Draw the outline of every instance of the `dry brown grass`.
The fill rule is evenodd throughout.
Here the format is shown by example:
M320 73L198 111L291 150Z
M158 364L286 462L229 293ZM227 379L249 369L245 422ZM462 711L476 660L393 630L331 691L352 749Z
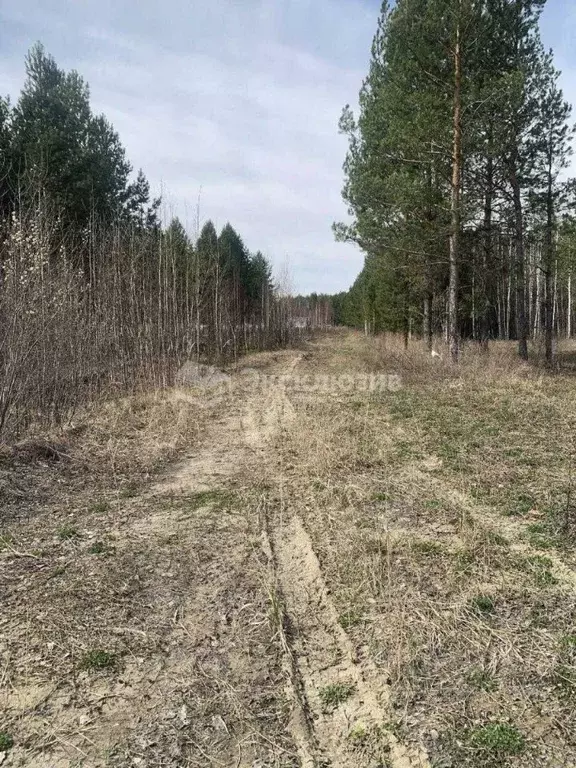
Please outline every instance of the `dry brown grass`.
M176 390L114 401L78 415L73 426L48 436L32 430L25 441L2 452L2 517L0 521L0 578L3 602L0 623L0 729L14 742L7 759L9 765L62 768L72 766L199 766L209 764L291 766L291 741L287 735L280 643L269 617L267 565L259 547L259 518L231 476L209 491L174 491L162 476L176 458L211 451L210 436L215 424L236 410L227 392Z
M303 394L291 396L298 415L288 443L277 444L284 453L284 495L288 504L305 516L342 621L361 654L369 654L393 684L398 729L409 739L423 739L436 766L473 766L515 765L552 766L576 764L576 743L571 726L576 678L576 612L572 518L576 381L567 375L548 375L539 368L518 362L511 344L494 344L488 356L468 346L456 371L415 344L406 352L396 338L369 340L352 333L318 341L309 368L335 371L374 370L401 373L405 385L397 392L326 397Z
M273 586L260 543L262 498L277 520L295 513L306 522L333 603L361 665L368 660L392 689L392 718L381 726L401 742L424 742L435 767L575 766L576 746L572 724L576 677L575 519L573 490L576 381L566 372L553 375L517 361L512 344L494 344L488 357L470 346L457 370L413 342L406 353L397 338L373 339L342 331L318 337L303 351L297 370L300 374L398 373L404 384L397 392L287 391L293 409L278 408L269 420L259 409L273 401L255 398L248 419L241 389L232 394L189 390L126 398L78 415L73 425L49 436L32 430L21 444L0 451L0 575L4 599L0 622L0 730L15 740L9 759L17 766L111 766L298 765L289 731L282 652L287 641L278 627ZM162 479L170 463L188 454L194 458L187 471L188 491L179 492ZM277 353L244 361L262 372L283 370L295 354ZM197 477L203 452L213 459L209 472ZM290 414L279 430L271 423ZM362 767L362 750L350 752Z
M79 411L71 422L59 430L49 433L32 425L22 440L14 445L0 445L0 498L3 508L1 525L13 518L29 518L48 505L58 520L58 510L71 504L80 510L91 505L95 492L105 501L128 498L185 450L199 443L208 424L221 407L228 407L220 393L206 393L199 390L179 390L175 389L107 401Z
M26 527L26 541L19 539L17 553L11 542L1 554L2 565L9 569L2 620L2 729L14 736L14 764L71 766L83 757L86 765L126 766L143 761L147 765L205 765L210 756L232 766L242 753L270 760L269 765L285 765L290 746L285 735L285 714L278 646L273 637L264 582L265 566L259 559L257 526L237 510L243 507L242 499L223 492L209 496L186 495L155 498L82 514L74 527L49 529L45 519Z

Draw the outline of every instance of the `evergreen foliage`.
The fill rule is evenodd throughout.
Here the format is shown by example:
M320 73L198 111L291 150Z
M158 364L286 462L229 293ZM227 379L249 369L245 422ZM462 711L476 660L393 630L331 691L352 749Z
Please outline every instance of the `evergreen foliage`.
M573 214L573 186L561 181L570 151L570 108L563 99L551 52L544 52L539 34L539 18L544 0L399 0L392 8L384 1L373 43L370 67L360 92L358 116L347 105L339 125L349 140L343 193L352 221L333 225L337 239L355 242L365 251L365 267L341 304L342 320L375 332L385 329L419 332L431 346L433 333L449 334L453 317L456 336L471 337L485 344L489 338L518 338L520 355L527 357L527 337L545 332L547 358L552 359L552 335L565 330L573 307L557 278L559 223ZM451 305L451 290L457 300Z
M26 60L26 82L15 105L0 97L0 359L0 433L16 434L33 418L60 419L66 411L103 391L130 390L139 385L163 386L173 380L179 366L188 359L218 360L234 357L247 350L287 344L292 334L286 303L278 298L272 281L270 265L260 250L252 255L235 229L228 222L219 235L209 220L193 238L177 217L162 227L159 200L151 197L149 182L141 169L134 177L118 134L104 116L93 114L88 86L78 72L64 72L39 43L31 49Z

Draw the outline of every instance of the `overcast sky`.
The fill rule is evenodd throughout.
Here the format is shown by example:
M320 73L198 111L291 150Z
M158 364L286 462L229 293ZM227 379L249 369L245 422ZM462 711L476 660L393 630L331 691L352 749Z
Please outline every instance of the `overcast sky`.
M349 287L362 265L362 255L354 246L335 243L330 225L347 214L340 195L346 140L338 134L337 124L343 105L356 102L358 91L365 74L380 4L377 0L137 0L0 0L0 92L16 98L24 78L24 57L29 47L39 39L62 67L77 69L90 84L93 107L113 121L135 169L142 167L154 189L162 192L170 213L178 214L193 234L199 193L201 221L211 217L219 228L230 220L251 250L261 249L278 268L288 259L295 289L301 292L335 292ZM562 83L567 98L576 104L576 3L572 0L549 0L543 19L544 44L555 49L557 66L564 71Z

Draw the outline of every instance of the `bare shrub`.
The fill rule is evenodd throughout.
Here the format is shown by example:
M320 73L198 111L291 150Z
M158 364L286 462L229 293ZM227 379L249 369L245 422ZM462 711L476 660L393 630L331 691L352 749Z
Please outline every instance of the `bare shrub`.
M58 425L71 417L78 405L122 392L129 393L170 386L179 367L188 359L220 362L235 358L246 351L285 345L291 341L290 314L285 300L277 299L269 285L260 303L249 312L240 299L238 287L222 276L217 257L200 269L194 248L185 258L168 236L159 231L120 226L98 227L63 237L57 218L42 202L36 211L12 216L0 245L0 436L9 441L33 424Z

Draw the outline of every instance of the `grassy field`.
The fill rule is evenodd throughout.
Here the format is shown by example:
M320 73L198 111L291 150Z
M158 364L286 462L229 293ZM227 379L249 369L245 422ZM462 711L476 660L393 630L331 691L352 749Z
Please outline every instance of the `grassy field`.
M427 356L415 345L405 354L395 340L366 341L350 334L336 345L321 340L303 369L398 371L404 383L398 391L320 399L302 397L289 444L283 447L287 470L286 494L310 532L342 623L361 656L369 657L391 682L393 718L387 726L408 740L420 739L435 766L576 765L576 740L573 727L576 664L574 447L576 407L576 381L570 376L548 375L517 362L511 345L494 345L489 357L468 348L458 372Z
M488 356L469 346L458 369L428 356L417 341L406 352L395 337L371 339L344 330L320 336L301 349L257 355L242 362L248 371L231 371L230 387L171 391L119 402L76 416L73 424L54 435L32 435L16 447L3 447L0 459L0 586L0 762L12 766L129 766L344 767L576 766L576 738L573 721L576 686L576 512L575 463L576 380L568 369L552 374L517 360L512 345L494 343ZM342 375L366 374L400 375L401 386L374 392L340 384Z

